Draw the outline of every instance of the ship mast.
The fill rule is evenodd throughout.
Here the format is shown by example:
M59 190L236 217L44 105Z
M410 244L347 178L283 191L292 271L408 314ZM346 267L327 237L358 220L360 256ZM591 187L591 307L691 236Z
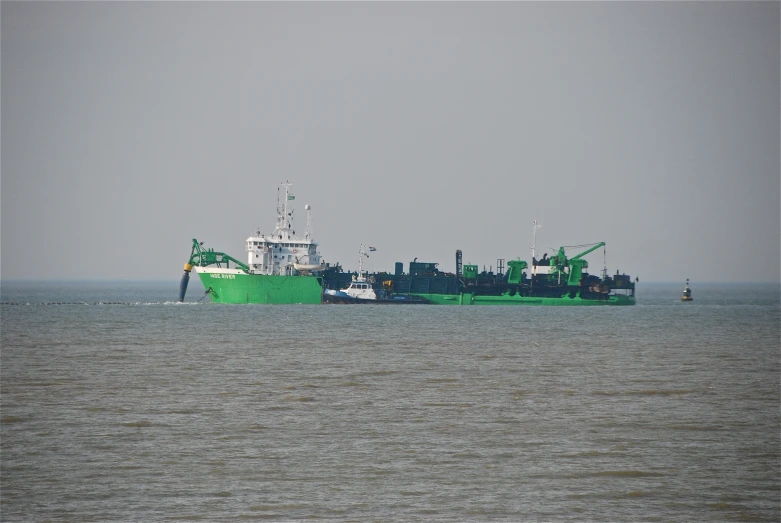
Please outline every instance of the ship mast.
M363 243L362 245L361 243L359 250L359 262L358 281L363 281L363 275L362 264L363 258L364 256L369 257L369 255L365 252Z
M536 218L533 222L533 242L531 247L532 259L532 265L531 269L532 271L532 275L530 281L530 288L533 289L534 287L534 279L536 276L537 263L536 260L536 235L537 229L541 228L542 226L538 224Z
M296 197L290 194L290 189L293 185L287 181L287 182L280 184L278 188L277 207L277 218L276 227L274 233L274 239L290 239L291 224L292 218L292 207L289 206L289 201L293 200ZM282 195L279 190L280 187L284 187L284 195L280 201Z
M536 218L533 222L533 243L531 247L532 256L533 260L535 259L536 255L536 233L537 229L542 227L542 226L538 224Z
M309 240L311 239L311 206L308 204L304 206L307 213L307 226L305 238Z

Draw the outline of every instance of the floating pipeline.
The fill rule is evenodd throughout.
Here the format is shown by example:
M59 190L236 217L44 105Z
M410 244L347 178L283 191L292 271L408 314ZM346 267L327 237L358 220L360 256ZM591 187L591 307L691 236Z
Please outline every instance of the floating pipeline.
M109 302L100 301L96 302L0 302L0 305L15 306L44 306L67 305L85 305L89 306L102 305L136 305L143 302Z

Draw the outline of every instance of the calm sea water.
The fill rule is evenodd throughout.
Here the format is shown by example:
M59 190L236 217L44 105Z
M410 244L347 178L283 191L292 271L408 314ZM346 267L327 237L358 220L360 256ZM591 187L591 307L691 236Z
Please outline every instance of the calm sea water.
M694 303L680 303L681 284L639 284L637 306L568 308L391 306L237 306L194 303L203 293L194 280L186 304L175 303L179 283L2 283L1 294L0 514L3 521L219 521L324 519L342 521L781 521L781 317L778 285L693 285Z

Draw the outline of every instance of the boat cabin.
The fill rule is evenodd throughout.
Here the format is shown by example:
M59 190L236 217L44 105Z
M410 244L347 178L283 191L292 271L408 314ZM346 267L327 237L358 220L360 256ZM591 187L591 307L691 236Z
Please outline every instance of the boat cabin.
M351 282L350 286L341 291L353 298L362 299L375 300L377 299L377 295L372 286L366 280L358 279Z

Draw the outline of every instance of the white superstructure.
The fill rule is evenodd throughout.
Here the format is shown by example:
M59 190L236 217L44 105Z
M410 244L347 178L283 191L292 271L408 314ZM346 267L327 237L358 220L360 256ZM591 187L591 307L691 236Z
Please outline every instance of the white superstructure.
M295 197L290 191L292 184L286 182L279 185L277 201L277 220L274 232L268 236L261 234L259 227L255 234L246 239L246 248L250 273L270 275L292 275L302 272L310 272L322 269L321 257L311 236L310 217L311 206L306 205L307 217L306 233L302 236L297 236L293 227L294 204Z

